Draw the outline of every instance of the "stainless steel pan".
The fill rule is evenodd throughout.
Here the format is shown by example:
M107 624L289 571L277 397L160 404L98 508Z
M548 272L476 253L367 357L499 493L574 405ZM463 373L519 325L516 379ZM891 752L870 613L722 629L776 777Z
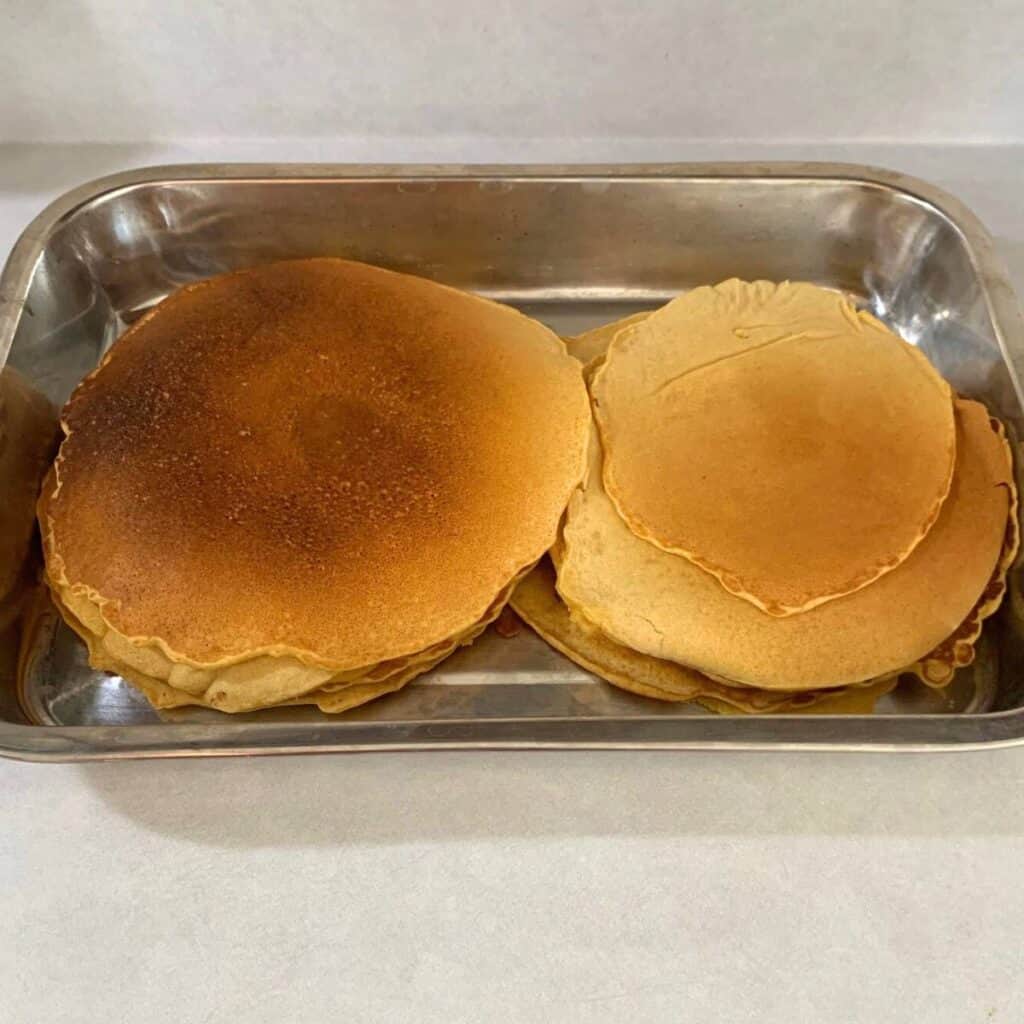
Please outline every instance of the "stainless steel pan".
M686 288L730 277L809 280L846 290L925 352L959 391L983 399L1018 432L1023 422L1018 382L1024 367L1024 331L1015 299L985 230L958 201L919 181L865 167L820 164L602 166L594 167L177 166L128 172L83 186L58 199L25 230L0 278L0 363L15 367L59 404L128 322L185 282L234 268L289 257L342 255L427 276L514 303L565 334L657 304ZM475 747L543 747L923 749L1024 742L1024 619L1015 569L1011 599L988 629L978 662L943 695L909 684L884 700L873 717L722 717L630 696L599 681L551 651L527 630L510 640L491 633L403 691L333 720L310 709L286 709L233 717L199 709L157 713L126 683L88 668L81 645L44 603L0 640L0 753L25 759L58 760L152 756Z

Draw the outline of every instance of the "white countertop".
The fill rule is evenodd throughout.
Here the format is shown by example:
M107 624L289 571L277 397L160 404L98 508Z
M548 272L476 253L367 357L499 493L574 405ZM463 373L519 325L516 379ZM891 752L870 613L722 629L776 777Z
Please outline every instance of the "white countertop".
M327 1020L436 1022L665 1020L669 1021L1014 1024L1024 1018L1024 747L983 753L926 755L481 752L46 766L0 762L0 1024L115 1021L321 1024ZM77 182L127 166L183 160L605 160L825 158L882 164L929 178L964 198L991 227L1024 293L1024 226L1019 147L755 146L454 140L427 143L363 142L216 145L0 147L0 251L47 200Z

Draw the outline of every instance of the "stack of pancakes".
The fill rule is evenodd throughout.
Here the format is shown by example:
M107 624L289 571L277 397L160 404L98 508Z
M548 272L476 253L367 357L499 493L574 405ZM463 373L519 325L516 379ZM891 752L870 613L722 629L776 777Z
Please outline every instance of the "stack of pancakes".
M478 635L499 612L515 585L555 541L560 516L585 472L590 410L579 364L549 329L505 306L417 278L333 258L275 264L213 278L176 292L128 330L73 395L61 415L65 437L39 503L48 583L62 614L87 644L92 665L123 675L160 708L194 703L233 712L290 703L313 703L326 711L342 711L399 688Z
M570 348L585 364L594 417L588 475L570 502L550 564L542 564L519 585L513 606L549 642L588 669L632 691L669 700L699 700L718 710L865 710L906 671L934 687L948 686L956 669L971 662L983 622L999 605L1018 542L1016 498L1010 454L1003 428L979 402L958 398L921 353L837 293L807 284L729 281L689 292L657 311L606 326L570 341Z

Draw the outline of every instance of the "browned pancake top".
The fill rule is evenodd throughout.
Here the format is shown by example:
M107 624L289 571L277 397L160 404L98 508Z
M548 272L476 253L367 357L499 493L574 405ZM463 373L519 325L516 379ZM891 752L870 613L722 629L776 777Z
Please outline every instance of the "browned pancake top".
M157 638L183 659L204 663L282 647L334 667L365 664L422 648L476 622L505 583L550 544L565 503L581 472L588 409L578 367L547 328L505 307L419 279L351 262L323 259L276 264L214 278L174 294L120 338L98 370L79 387L66 407L57 492L49 506L49 553L63 559L65 577L106 599L107 621L125 635Z

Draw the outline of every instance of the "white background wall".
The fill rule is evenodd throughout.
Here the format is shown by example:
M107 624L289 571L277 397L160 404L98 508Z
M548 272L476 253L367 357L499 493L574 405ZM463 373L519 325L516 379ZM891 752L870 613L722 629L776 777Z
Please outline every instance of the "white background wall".
M177 4L164 0L6 0L0 4L0 141L128 141L207 138L476 137L575 139L1010 141L1024 140L1024 4L1019 0L816 0L741 2L645 0L303 0L296 2L222 0Z

